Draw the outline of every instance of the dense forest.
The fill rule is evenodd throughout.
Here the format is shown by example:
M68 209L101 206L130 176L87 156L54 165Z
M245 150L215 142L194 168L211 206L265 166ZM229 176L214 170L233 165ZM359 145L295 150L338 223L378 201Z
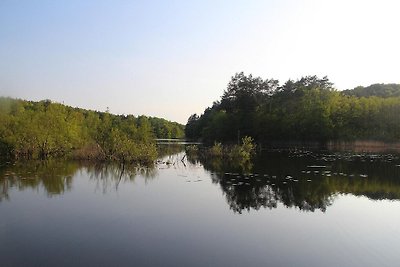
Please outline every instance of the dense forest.
M230 143L237 142L244 136L250 136L260 143L285 142L316 142L321 144L331 141L369 140L396 141L400 140L400 85L390 84L375 84L368 87L358 87L352 90L337 91L327 77L307 76L296 81L290 80L280 85L278 80L249 76L241 72L232 77L220 100L213 103L212 107L207 108L202 115L192 114L188 120L185 130L186 138L200 139L207 143L218 142Z
M122 161L138 161L145 162L153 160L157 156L154 138L181 138L185 135L183 125L163 119L153 117L126 115L114 115L107 112L100 112L74 108L47 100L36 102L1 97L0 102L0 155L18 158L45 158L51 156L71 155L76 158L105 160L110 159L116 159Z
M400 84L374 84L367 87L359 86L353 89L347 90L342 91L343 94L352 96L363 97L367 97L374 96L386 98L391 97L400 97Z

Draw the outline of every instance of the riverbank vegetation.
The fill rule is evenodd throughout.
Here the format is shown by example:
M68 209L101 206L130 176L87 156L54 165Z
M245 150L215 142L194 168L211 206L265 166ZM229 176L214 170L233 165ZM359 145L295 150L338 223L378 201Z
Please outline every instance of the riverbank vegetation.
M245 136L247 137L243 137L240 144L226 145L221 144L223 143L215 142L213 146L208 147L204 147L201 149L196 145L187 146L186 151L187 155L193 159L199 157L205 160L209 159L214 160L222 160L234 163L239 166L244 164L250 161L252 157L255 153L256 145L255 146L254 141L251 137Z
M47 100L38 102L20 100L1 97L0 102L0 154L7 157L32 159L62 156L68 156L81 159L108 160L116 160L124 162L149 162L155 159L157 154L154 138L182 138L184 134L183 126L177 123L158 118L142 116L136 117L132 115L114 115L107 112L92 111L78 108L74 108Z
M238 72L231 80L219 101L214 102L212 106L206 109L202 115L193 114L188 120L185 130L186 138L199 139L210 144L215 142L230 143L238 143L242 136L251 136L257 143L266 144L277 142L316 142L321 144L331 141L376 140L393 142L400 140L400 122L399 118L400 106L400 85L375 84L368 87L358 87L352 90L337 91L327 77L307 76L295 81L289 80L281 86L278 80L255 77Z

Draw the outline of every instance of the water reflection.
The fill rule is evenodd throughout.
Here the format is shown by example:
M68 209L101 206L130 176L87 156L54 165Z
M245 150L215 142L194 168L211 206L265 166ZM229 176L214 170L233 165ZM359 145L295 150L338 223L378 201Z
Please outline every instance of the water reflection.
M180 153L185 150L185 145L176 143L167 143L169 144L158 145L157 148L158 155L160 159L170 156L176 155Z
M0 168L0 201L10 199L9 193L10 189L15 188L21 191L28 189L43 189L48 197L63 194L71 190L74 177L79 173L86 173L90 180L96 182L96 188L100 189L105 193L111 190L118 190L119 185L128 182L133 182L138 175L144 178L146 182L157 177L157 169L153 166L138 166L87 162L68 161L60 160L50 160L46 161L32 161L3 164Z
M102 190L103 193L107 193L109 191L117 190L121 184L129 183L133 183L137 176L144 178L146 183L149 181L154 179L158 175L157 170L154 166L138 166L115 164L109 164L99 163L97 164L92 164L86 165L84 169L80 169L88 174L90 180L93 180L96 184L96 188Z
M71 190L74 177L78 174L84 174L88 176L91 181L94 181L96 188L104 193L111 191L117 190L121 184L129 183L133 183L138 176L144 179L146 183L158 177L158 170L173 167L184 162L180 153L184 150L184 146L177 144L170 144L157 147L160 158L154 165L141 166L135 165L124 165L113 163L82 161L54 160L38 161L6 162L0 162L0 202L6 200L10 199L9 193L10 189L15 188L21 191L28 189L43 189L48 197L63 194Z
M280 203L289 208L295 207L303 211L311 211L320 210L324 212L333 202L336 197L341 194L351 194L357 196L364 196L376 201L384 199L395 200L400 200L400 167L397 156L389 154L385 155L355 154L314 153L307 151L296 151L294 152L274 152L264 153L247 166L224 161L219 159L215 160L210 159L188 158L193 163L199 160L212 174L212 181L219 185L230 207L234 212L241 213L245 210L257 210L261 208L276 208Z
M59 195L72 190L73 179L77 176L82 174L94 182L96 190L106 193L110 191L117 191L122 184L132 183L140 176L146 183L163 175L165 169L174 169L177 176L186 177L202 167L210 173L205 177L196 177L194 181L209 179L220 188L231 210L237 213L265 208L272 209L282 205L288 208L294 208L304 211L312 211L319 210L324 212L340 194L348 194L367 197L373 200L400 200L400 163L397 155L388 154L384 155L332 153L314 153L307 151L284 152L280 151L262 153L251 162L232 162L221 159L200 158L184 154L184 146L172 144L161 148L159 153L163 156L152 166L137 166L113 164L98 164L87 162L61 161L35 161L12 163L3 163L0 167L0 201L11 199L9 191L13 188L22 191L28 189L43 190L48 197Z
M7 162L2 164L0 168L0 201L9 199L9 188L16 188L20 190L43 188L47 195L49 196L61 194L71 189L72 182L72 178L76 172L80 165L76 162L58 161L31 161L27 162L21 162L13 163Z

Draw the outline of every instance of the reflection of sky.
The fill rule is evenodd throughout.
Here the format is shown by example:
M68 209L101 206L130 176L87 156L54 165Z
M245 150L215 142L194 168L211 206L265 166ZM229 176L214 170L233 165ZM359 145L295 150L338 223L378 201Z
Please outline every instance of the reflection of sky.
M131 181L122 183L117 191L111 190L105 193L96 189L96 180L86 171L75 172L70 192L49 198L42 190L11 190L11 199L0 203L0 257L4 265L24 266L28 265L65 266L119 266L123 265L152 266L365 266L395 266L398 262L399 233L400 207L399 202L383 201L372 201L365 198L348 195L338 196L325 213L318 210L314 212L302 212L295 208L287 208L280 204L276 209L265 209L237 214L230 210L218 184L212 183L210 173L197 165L190 165L186 168L177 164L168 166L158 165L158 176L148 182L141 174ZM173 163L179 158L170 158Z
M205 1L132 1L126 2L106 1L2 1L0 7L0 94L36 100L47 98L75 106L103 110L110 106L110 112L154 115L183 122L194 112L201 112L221 95L231 75L240 70L264 77L285 80L311 74L328 75L338 88L342 89L379 82L400 82L395 63L400 61L397 12L399 8L399 1L310 1L285 0L281 1L231 1L227 2Z

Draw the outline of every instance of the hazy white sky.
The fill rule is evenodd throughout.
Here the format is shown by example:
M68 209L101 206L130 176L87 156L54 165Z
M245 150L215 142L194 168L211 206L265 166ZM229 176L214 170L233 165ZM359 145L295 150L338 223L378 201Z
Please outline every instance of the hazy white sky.
M288 79L296 79L306 75L328 76L339 90L375 83L400 83L399 63L400 59L400 1L313 0L184 1L15 1L1 0L0 8L0 94L32 100L48 99L74 106L104 111L108 106L112 113L156 116L184 123L191 114L200 113L220 97L232 75L241 71L265 78L279 79L282 83Z

